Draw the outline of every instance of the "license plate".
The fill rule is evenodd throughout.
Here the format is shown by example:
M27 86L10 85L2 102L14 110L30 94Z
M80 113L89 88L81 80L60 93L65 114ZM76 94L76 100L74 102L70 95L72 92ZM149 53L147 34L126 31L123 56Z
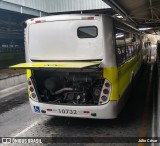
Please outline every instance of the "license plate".
M58 112L62 114L77 114L77 111L75 110L63 109L58 109Z

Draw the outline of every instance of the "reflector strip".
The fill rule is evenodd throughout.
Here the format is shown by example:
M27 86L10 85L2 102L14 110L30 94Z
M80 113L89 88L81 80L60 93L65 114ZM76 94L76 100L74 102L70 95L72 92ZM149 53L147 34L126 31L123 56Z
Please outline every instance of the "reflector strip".
M85 114L89 114L91 112L89 111L84 111Z
M85 20L94 20L94 17L83 17L80 19Z
M89 17L86 19L91 20L95 19L93 18L95 17Z
M45 20L36 20L35 23L40 23L45 22Z
M42 21L39 20L35 21L35 23L42 23L40 22Z

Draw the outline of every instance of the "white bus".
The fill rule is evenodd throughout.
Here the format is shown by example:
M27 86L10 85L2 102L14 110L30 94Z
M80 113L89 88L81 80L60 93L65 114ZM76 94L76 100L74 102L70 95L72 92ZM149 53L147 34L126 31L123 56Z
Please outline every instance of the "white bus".
M59 15L30 19L26 21L25 36L25 45L26 63L19 64L11 67L16 68L20 68L27 69L28 88L30 105L34 113L57 116L104 119L111 119L116 118L124 105L126 98L125 93L135 77L142 64L142 46L143 44L140 32L133 27L119 22L106 15L84 14L73 14L71 15Z

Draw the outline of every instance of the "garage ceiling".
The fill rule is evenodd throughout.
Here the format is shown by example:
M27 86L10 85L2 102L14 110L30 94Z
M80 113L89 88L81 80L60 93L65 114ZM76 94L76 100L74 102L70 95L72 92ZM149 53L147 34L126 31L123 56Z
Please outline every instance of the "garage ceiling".
M102 0L105 2L113 8L116 12L120 14L124 17L127 17L129 21L133 23L138 27L149 27L153 28L152 31L158 33L158 31L160 28L160 0Z

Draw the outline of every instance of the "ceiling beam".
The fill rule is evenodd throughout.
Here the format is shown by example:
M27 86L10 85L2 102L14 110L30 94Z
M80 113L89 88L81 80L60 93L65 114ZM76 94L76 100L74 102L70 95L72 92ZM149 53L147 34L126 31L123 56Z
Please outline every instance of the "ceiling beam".
M117 4L115 0L103 0L103 1L116 11L118 13L129 20L130 21L135 25L137 25L137 23L130 17L126 11L127 10L125 10Z
M151 17L153 20L153 11L152 0L149 0L149 4L150 6L149 5L151 13Z

